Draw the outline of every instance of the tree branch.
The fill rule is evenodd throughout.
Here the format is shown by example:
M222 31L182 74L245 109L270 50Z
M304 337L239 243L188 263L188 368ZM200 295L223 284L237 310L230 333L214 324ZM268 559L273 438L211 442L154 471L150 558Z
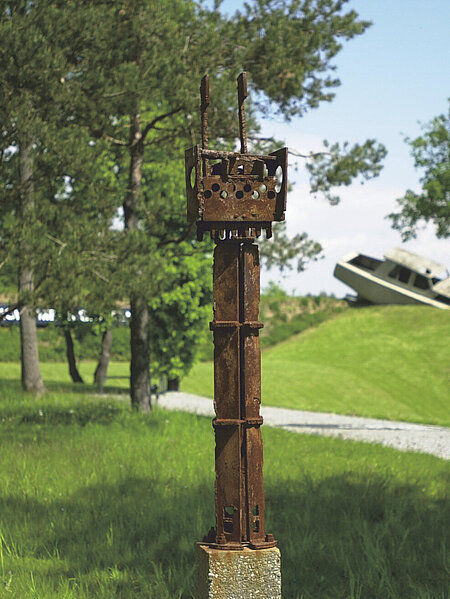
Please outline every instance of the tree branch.
M326 151L314 152L316 153L303 154L293 149L289 149L288 152L289 154L302 158L306 158L304 159L319 157L317 156L331 155L331 153Z
M189 236L192 230L194 223L195 222L191 222L185 232L181 237L177 238L167 239L158 243L156 247L159 249L163 247L172 243L178 244L179 243L186 240Z
M112 137L106 134L105 133L105 138L107 139L116 145L126 147L124 146L129 146L129 142L125 142Z
M114 92L106 94L103 94L103 97L108 98L116 97L122 95L126 94L129 91L127 90L121 90L123 91Z
M63 242L60 240L47 233L46 236L46 237L60 246L60 249L59 254L61 254L61 253L67 245L67 243Z
M145 139L149 131L159 122L164 119L174 115L175 114L181 111L183 107L181 106L180 106L162 115L160 115L152 120L151 122L146 125L142 132L141 142L142 140L142 143Z

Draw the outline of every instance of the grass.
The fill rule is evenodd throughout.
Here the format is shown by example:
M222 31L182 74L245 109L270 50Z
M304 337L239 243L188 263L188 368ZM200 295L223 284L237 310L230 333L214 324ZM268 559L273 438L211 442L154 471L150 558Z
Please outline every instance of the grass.
M418 306L381 306L346 311L321 325L263 352L262 357L262 404L301 409L434 424L450 425L450 412L448 408L449 387L450 317L449 312ZM195 365L192 371L182 382L182 390L206 396L213 397L213 369L211 363Z
M84 381L83 385L73 383L69 374L67 363L61 362L50 363L40 362L40 368L42 377L46 387L49 391L54 392L97 393L97 386L93 384L93 376L97 363L94 361L83 361L78 366L80 373ZM129 363L111 361L109 365L108 372L109 377L104 388L104 393L128 393L129 387ZM0 362L0 376L3 386L8 386L12 389L17 389L17 381L20 380L21 374L20 364L16 362Z
M21 391L9 365L0 371L0 597L51 599L192 599L195 595L194 542L200 540L214 522L214 442L210 419L158 410L147 416L131 412L125 402L94 398L72 390L51 392L37 400ZM282 553L283 599L449 599L447 544L449 463L432 456L402 453L373 445L294 434L264 427L267 530L276 534Z

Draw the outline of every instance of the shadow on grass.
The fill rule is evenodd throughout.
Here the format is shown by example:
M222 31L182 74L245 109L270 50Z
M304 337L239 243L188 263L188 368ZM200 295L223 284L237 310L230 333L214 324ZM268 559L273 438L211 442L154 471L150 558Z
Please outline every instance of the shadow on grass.
M73 425L84 426L91 424L109 425L118 419L126 419L130 412L128 404L112 400L103 399L93 400L87 397L73 396L72 400L70 396L59 403L53 399L48 400L44 397L37 402L33 400L17 404L10 402L0 407L0 419L5 433L9 430L14 436L27 425L37 425L41 427L51 427L55 425ZM149 425L156 424L149 420ZM17 428L18 424L22 428Z
M270 486L267 490L268 516L282 548L283 582L283 598L322 599L448 599L448 574L445 549L448 540L449 502L441 498L431 498L417 485L402 484L373 472L367 472L349 473L328 477L319 482L303 480L276 489Z
M270 529L279 541L282 554L284 599L413 599L447 599L444 553L448 507L443 501L425 496L416 486L396 484L372 473L367 480L356 481L349 475L329 477L318 483L304 481L287 489L281 484L269 484L267 492ZM61 559L66 566L65 576L82 578L97 570L127 573L124 579L111 582L111 593L121 597L180 597L184 599L195 597L194 542L200 540L211 525L212 490L206 482L192 488L184 488L178 482L170 489L159 480L124 475L120 483L88 486L73 494L69 501L41 502L33 498L0 497L0 513L11 537L27 522L27 553L38 559L55 556L55 572L61 573ZM89 596L97 596L94 584ZM163 586L157 591L158 578Z
M46 380L45 383L47 393L65 393L81 395L87 395L98 394L98 389L97 385L88 383L75 383L68 381L58 381ZM13 379L4 379L0 378L0 387L2 395L9 394L24 394L20 381ZM125 397L129 397L129 388L112 384L106 384L103 388L103 394L121 395Z
M24 393L17 381L0 380L0 422L13 425L20 423L25 424L53 425L64 424L69 425L73 424L84 426L89 423L109 424L119 417L129 412L130 404L129 397L126 389L116 389L115 397L110 397L97 393L95 387L79 386L72 384L65 385L60 383L48 386L48 393L38 397L30 393ZM107 388L106 393L112 392L115 388ZM124 401L116 401L120 398Z

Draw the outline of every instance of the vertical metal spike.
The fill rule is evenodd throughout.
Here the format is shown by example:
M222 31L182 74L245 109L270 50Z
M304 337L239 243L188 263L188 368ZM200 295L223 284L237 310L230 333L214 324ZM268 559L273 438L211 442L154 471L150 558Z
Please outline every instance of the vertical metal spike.
M209 84L209 76L210 75L206 74L202 79L200 88L201 102L201 122L202 144L203 149L208 149L208 125L207 110L210 103ZM209 161L205 158L203 158L203 173L205 177L209 173Z
M238 77L237 81L238 83L238 96L239 118L240 139L241 143L241 153L247 153L247 136L245 115L244 102L248 95L247 90L247 77L246 72L242 72Z
M208 133L207 129L208 125L207 114L207 110L210 103L209 84L209 75L207 74L202 78L200 90L201 98L201 118L202 140L202 148L207 150L208 146Z

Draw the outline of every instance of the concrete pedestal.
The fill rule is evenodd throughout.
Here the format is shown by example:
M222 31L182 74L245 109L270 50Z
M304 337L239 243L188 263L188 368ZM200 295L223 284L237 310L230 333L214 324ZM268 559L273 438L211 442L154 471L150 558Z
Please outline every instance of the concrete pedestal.
M281 567L280 552L277 547L255 550L246 548L237 551L231 550L219 550L197 543L198 587L197 599L281 599Z

